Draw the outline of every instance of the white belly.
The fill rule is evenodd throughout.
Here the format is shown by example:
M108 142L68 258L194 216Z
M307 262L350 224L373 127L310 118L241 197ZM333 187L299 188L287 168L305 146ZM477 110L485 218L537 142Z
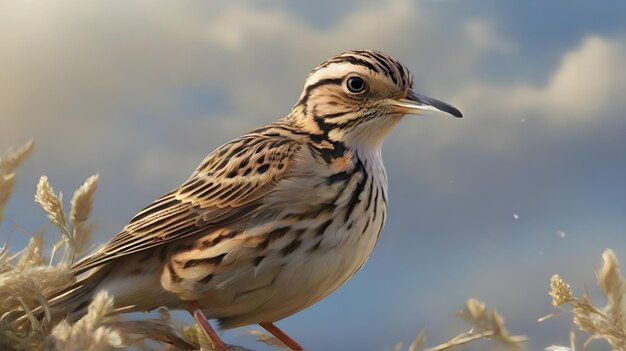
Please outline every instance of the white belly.
M352 277L365 262L372 251L384 224L386 209L381 188L375 188L378 193L378 206L369 205L369 210L365 212L366 199L361 199L359 206L364 215L356 217L352 223L343 221L344 212L340 212L334 215L339 217L327 229L317 248L313 248L318 240L315 231L306 232L301 246L295 251L284 258L271 260L267 259L254 269L241 268L234 280L224 280L223 299L216 299L215 294L207 304L212 306L208 307L207 314L222 321L222 327L228 328L263 322L279 320L297 312L319 301L331 293ZM325 221L317 220L309 223L304 223L303 227L317 228ZM287 240L283 243L276 243L278 249L285 246L292 240Z
M363 232L363 225L354 225L349 231L345 227L338 230L338 234L350 238L341 244L332 248L319 250L298 261L293 261L284 266L283 270L279 275L275 284L273 298L264 306L262 315L271 320L279 320L299 311L321 300L342 285L362 267L371 253L377 240L379 232L382 227L382 215L375 222L369 225L373 228Z

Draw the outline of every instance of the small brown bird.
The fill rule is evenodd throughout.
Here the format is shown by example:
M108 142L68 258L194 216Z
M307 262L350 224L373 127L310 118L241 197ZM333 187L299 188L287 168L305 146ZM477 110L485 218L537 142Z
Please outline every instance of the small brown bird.
M217 320L223 329L258 323L295 351L303 348L272 324L323 299L353 276L369 256L385 223L387 199L387 178L381 155L381 146L386 136L405 114L436 112L463 117L457 109L443 102L418 94L412 90L412 76L408 69L393 58L378 51L347 51L326 61L310 72L298 102L286 117L228 142L211 153L182 185L159 198L136 215L123 230L96 252L76 264L72 271L77 276L90 271L70 289L52 299L52 309L74 321L84 314L93 296L100 290L107 290L115 299L116 307L131 306L131 311L146 311L162 307L189 310L218 350L226 347L205 317Z

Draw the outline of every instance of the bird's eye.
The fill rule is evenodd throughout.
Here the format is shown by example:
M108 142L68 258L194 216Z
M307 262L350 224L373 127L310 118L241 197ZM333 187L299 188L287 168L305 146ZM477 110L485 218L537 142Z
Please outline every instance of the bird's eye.
M349 91L353 93L360 93L364 91L366 86L365 81L360 77L351 77L346 81L346 85Z

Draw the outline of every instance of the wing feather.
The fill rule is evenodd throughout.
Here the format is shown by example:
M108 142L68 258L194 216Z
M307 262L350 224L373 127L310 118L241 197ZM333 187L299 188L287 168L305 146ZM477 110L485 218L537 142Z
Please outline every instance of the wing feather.
M154 248L176 240L239 222L247 222L253 217L258 216L263 204L263 199L272 192L278 182L289 175L290 166L301 147L300 142L280 136L272 135L248 134L222 146L205 158L189 179L176 189L160 197L141 211L113 238L98 251L77 263L73 268L73 272L78 274L103 264L115 258Z

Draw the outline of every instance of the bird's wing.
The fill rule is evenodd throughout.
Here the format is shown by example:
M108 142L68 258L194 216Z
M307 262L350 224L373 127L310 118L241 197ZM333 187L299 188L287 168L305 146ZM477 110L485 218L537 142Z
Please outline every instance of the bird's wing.
M157 247L181 238L200 233L204 233L218 227L252 220L256 216L265 196L272 192L279 180L289 175L289 171L295 155L301 147L300 143L288 138L255 134L250 134L239 138L217 149L206 158L187 181L176 189L156 200L140 212L126 225L124 229L98 251L75 264L72 270L75 274L79 274L118 257Z

